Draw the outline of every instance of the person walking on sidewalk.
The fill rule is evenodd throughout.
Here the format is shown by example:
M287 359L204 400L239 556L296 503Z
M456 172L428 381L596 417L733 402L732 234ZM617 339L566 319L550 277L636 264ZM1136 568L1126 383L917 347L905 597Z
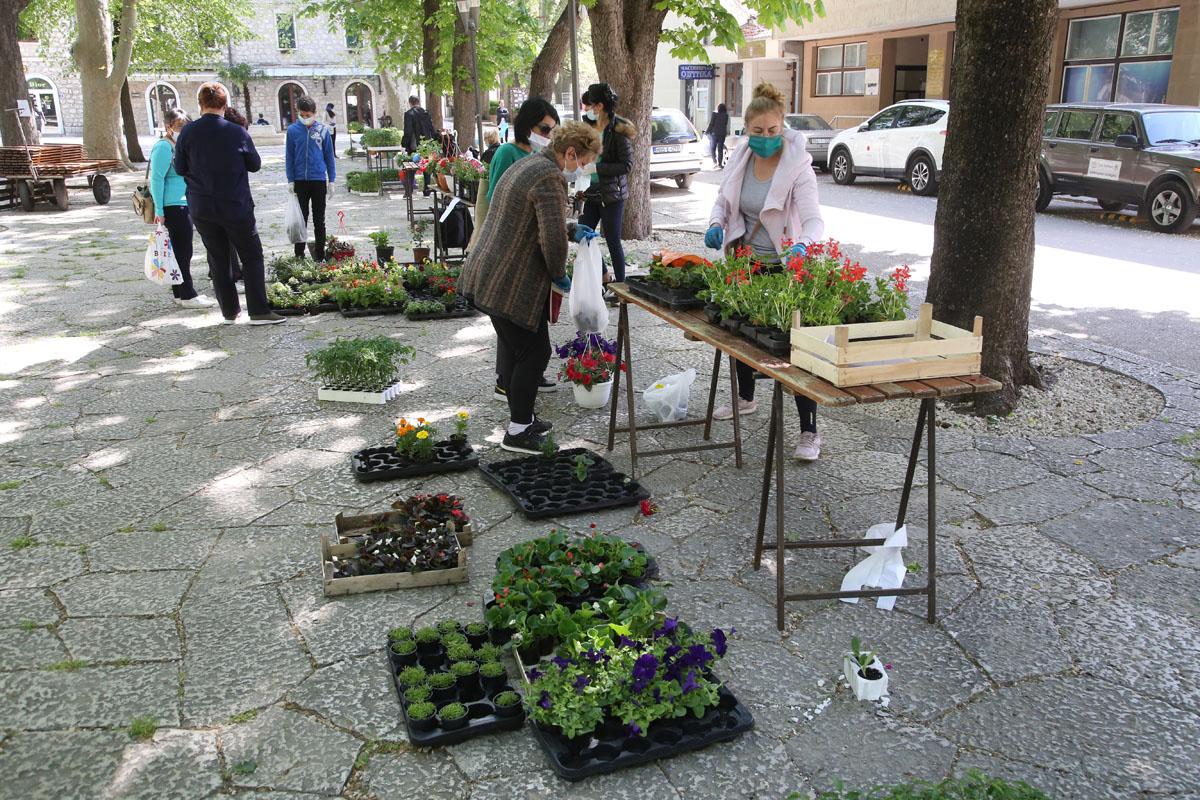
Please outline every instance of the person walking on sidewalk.
M336 143L336 135L337 131L336 118L336 114L333 102L328 102L325 108L325 115L324 122L330 133L330 138L331 146L335 158L337 158Z
M629 196L628 177L633 165L632 140L637 136L637 129L631 122L616 115L617 96L605 82L590 85L582 100L585 119L602 133L602 151L591 171L591 186L586 190L583 210L578 222L592 228L600 226L612 261L612 276L606 276L606 280L624 281L626 265L622 239L624 206ZM610 300L614 297L606 289L606 299Z
M711 213L705 244L712 249L748 246L765 269L779 269L793 255L803 255L807 246L823 238L824 232L812 162L802 133L784 125L784 95L769 82L758 85L744 115L748 146L736 149L730 160ZM796 395L802 432L793 457L807 462L819 458L821 441L817 431L815 401ZM734 398L742 415L756 411L754 373L750 367L740 362L736 366L739 398ZM734 413L731 405L714 410L714 419L730 419ZM785 248L785 239L795 243Z
M327 127L316 119L316 103L310 96L303 96L297 101L298 119L287 130L285 146L285 170L290 192L297 196L306 227L309 219L309 208L311 203L316 261L325 260L325 220L326 198L333 193L336 174L332 134ZM295 255L299 260L304 257L305 243L295 243Z
M721 103L713 113L705 133L710 142L712 160L716 169L723 169L725 161L725 142L728 132L729 119L725 103Z
M190 309L213 308L217 303L195 291L189 266L193 253L193 227L187 205L185 180L174 170L173 161L176 140L179 133L190 120L187 115L175 108L169 108L164 115L165 136L152 147L149 164L150 190L155 206L155 223L166 227L174 254L183 279L182 283L171 287L175 305Z
M572 122L555 129L548 148L511 166L493 197L478 243L465 261L459 281L459 290L490 318L498 339L498 369L507 389L509 420L501 445L506 451L539 454L550 426L534 417L534 408L539 382L551 356L548 328L548 302L552 283L566 293L571 287L565 269L569 240L580 242L597 236L588 226L566 221L567 196L565 178L572 182L601 149L598 133L584 123Z
M206 247L211 279L226 324L235 324L240 314L240 302L230 269L230 250L236 250L241 260L250 325L282 324L286 318L272 312L266 294L262 245L256 227L253 199L249 187L248 173L261 169L261 159L247 130L224 119L223 114L228 102L226 91L218 82L202 84L198 95L201 117L185 126L178 136L175 150L174 169L186 180L188 204L194 225Z

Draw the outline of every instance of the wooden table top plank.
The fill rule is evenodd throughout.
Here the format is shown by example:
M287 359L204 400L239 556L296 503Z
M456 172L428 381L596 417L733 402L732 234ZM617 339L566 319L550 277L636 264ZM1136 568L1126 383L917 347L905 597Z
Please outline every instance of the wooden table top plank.
M822 405L836 407L911 397L922 398L988 392L1000 389L1000 384L992 379L980 376L966 376L980 379L973 381L944 378L839 388L825 380L792 365L789 359L774 356L755 344L718 326L709 323L700 309L674 310L632 293L626 284L613 282L608 286L622 302L638 307L663 320L699 341L703 341L781 384L788 393L802 395Z

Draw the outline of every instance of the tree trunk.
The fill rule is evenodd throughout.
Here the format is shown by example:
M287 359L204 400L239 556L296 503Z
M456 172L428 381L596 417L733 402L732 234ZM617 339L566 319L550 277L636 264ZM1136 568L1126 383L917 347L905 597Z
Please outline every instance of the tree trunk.
M128 157L131 162L144 162L146 159L140 147L136 120L134 116L132 103L127 79L122 84L120 102L124 139Z
M252 116L250 87L247 81L242 84L243 97L246 117L248 123L253 124L254 120Z
M426 110L430 113L434 129L439 132L443 126L441 91L436 75L439 58L439 46L440 32L436 26L435 18L440 6L441 0L422 0L422 12L424 17L423 34L422 66L426 91Z
M0 63L10 65L0 71L0 140L7 146L18 146L25 142L31 145L40 144L40 136L33 117L19 119L16 115L3 109L15 108L17 100L29 100L29 92L18 41L18 16L31 0L17 0L13 2L0 3Z
M936 219L928 299L939 319L968 329L975 314L984 316L983 373L1004 383L1002 392L977 398L976 410L982 413L1006 413L1016 405L1021 387L1033 379L1028 353L1028 325L1033 270L1035 213L1033 199L1049 74L1051 46L1057 19L1056 0L958 0L949 128Z
M103 0L75 0L77 36L71 47L71 54L79 70L83 105L83 145L91 159L126 159L120 137L119 114L121 89L129 69L137 15L137 0L123 0L120 22L121 35L114 52L112 43L113 25L107 2Z
M475 136L476 92L471 77L471 51L469 38L460 16L456 15L454 46L452 53L452 61L454 117L454 126L460 151L464 152L473 141Z
M626 200L622 239L643 239L651 234L653 223L650 199L649 160L650 136L650 120L653 103L653 84L658 42L667 10L655 8L656 0L598 0L587 12L592 27L593 51L605 55L596 59L600 80L609 83L619 98L618 113L632 121L639 132L633 143L633 168L628 178L630 197Z
M570 44L569 5L564 4L563 11L548 33L545 43L532 65L528 95L542 97L554 102L554 88L557 77L563 66ZM578 4L576 8L578 14L579 9Z

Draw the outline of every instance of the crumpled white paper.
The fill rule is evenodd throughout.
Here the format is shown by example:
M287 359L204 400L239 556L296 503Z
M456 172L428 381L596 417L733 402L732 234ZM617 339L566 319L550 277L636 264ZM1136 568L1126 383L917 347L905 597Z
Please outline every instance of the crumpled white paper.
M869 555L849 570L842 580L841 591L856 591L866 587L876 587L882 589L896 589L901 588L907 569L904 563L902 550L907 544L907 531L905 525L896 530L894 523L882 523L870 527L863 537L867 539L886 538L884 545L866 546L859 548ZM894 607L896 595L877 597L877 608L890 611ZM856 604L860 598L840 598L843 602Z

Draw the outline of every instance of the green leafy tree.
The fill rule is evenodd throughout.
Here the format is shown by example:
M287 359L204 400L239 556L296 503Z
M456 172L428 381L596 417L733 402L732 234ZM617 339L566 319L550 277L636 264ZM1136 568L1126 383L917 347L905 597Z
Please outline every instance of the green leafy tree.
M265 73L256 69L251 65L243 62L228 65L218 68L218 77L227 84L233 86L240 86L242 91L245 114L248 121L253 121L249 83L253 81L261 80L266 77Z

